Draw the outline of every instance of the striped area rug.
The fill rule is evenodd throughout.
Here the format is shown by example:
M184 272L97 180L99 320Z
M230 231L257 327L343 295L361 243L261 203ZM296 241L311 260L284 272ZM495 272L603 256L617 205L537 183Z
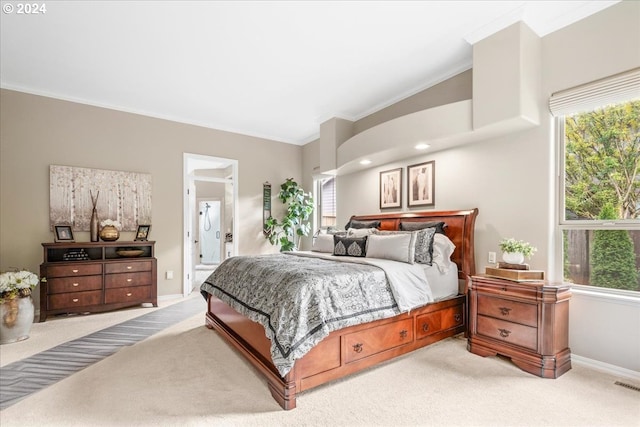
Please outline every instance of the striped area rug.
M206 310L206 304L203 298L189 298L184 301L154 311L77 339L65 343L0 368L0 410L8 407L30 395L75 373L115 353L122 347L132 345L170 326Z

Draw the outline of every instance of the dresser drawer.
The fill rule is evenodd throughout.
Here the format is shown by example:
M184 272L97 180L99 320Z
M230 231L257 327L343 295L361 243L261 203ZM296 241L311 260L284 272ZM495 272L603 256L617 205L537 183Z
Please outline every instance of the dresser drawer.
M478 307L477 310L478 314L493 317L499 319L535 327L537 326L537 304L530 304L512 301L501 298L488 296L479 294L477 300Z
M102 275L94 275L92 276L66 277L52 278L47 279L47 293L50 294L98 290L102 290Z
M151 272L136 272L132 273L127 273L109 274L105 275L105 289L114 288L128 287L135 286L146 286L151 285L152 281Z
M85 264L75 263L73 264L49 266L46 269L46 276L47 280L54 277L68 277L90 275L97 275L102 274L102 264L93 263Z
M102 291L85 291L83 292L75 292L60 294L49 295L47 298L49 310L64 309L68 309L76 311L81 311L83 307L102 304Z
M346 363L350 363L389 349L408 344L413 343L413 318L396 321L392 324L388 324L372 328L364 331L356 332L349 334L344 337L346 350Z
M138 286L134 287L129 287L109 289L105 290L105 304L116 303L141 302L151 299L151 286Z
M105 265L105 273L109 274L110 273L139 272L142 271L152 271L152 261L129 261L127 262L118 262L110 263Z
M537 328L523 325L516 323L501 320L490 317L479 315L477 319L477 331L478 335L483 335L487 337L534 350L537 350Z

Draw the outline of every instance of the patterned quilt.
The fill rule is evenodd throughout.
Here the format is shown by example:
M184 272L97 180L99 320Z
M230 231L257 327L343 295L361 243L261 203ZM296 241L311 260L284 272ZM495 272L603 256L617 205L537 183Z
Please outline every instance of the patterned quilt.
M278 371L284 377L294 365L295 360L300 358L331 332L345 327L394 316L400 313L386 274L382 268L364 263L340 262L328 259L286 254L274 254L257 256L239 256L226 259L201 286L201 294L206 297L207 293L214 295L248 318L264 326L267 336L271 341L271 357Z

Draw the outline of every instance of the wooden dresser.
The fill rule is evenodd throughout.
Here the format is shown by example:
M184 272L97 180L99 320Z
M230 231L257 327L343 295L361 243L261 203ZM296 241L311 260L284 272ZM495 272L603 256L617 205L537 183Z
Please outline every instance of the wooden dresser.
M498 354L510 358L512 362L525 371L544 378L556 378L571 369L571 355L568 343L569 301L571 294L570 285L565 283L551 283L544 281L535 281L519 282L484 276L473 276L470 288L470 325L467 348L470 352L483 356L494 356Z
M117 241L113 242L42 243L44 250L43 262L40 267L40 277L47 279L40 286L40 322L44 322L49 314L99 312L133 306L143 303L150 303L157 307L157 262L154 256L154 241Z

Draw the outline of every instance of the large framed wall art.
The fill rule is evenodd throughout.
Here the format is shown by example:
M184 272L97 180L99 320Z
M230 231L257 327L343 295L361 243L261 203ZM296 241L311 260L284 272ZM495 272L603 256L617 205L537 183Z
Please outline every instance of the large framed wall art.
M90 225L93 208L93 199L95 200L98 219L102 221L109 219L120 223L122 227L120 231L136 231L139 224L151 224L152 208L151 202L152 188L151 174L132 172L105 170L66 166L50 165L50 227L52 231L55 224L64 223L69 224L77 231L90 231Z
M408 196L408 207L423 206L435 206L435 160L423 163L407 166Z

